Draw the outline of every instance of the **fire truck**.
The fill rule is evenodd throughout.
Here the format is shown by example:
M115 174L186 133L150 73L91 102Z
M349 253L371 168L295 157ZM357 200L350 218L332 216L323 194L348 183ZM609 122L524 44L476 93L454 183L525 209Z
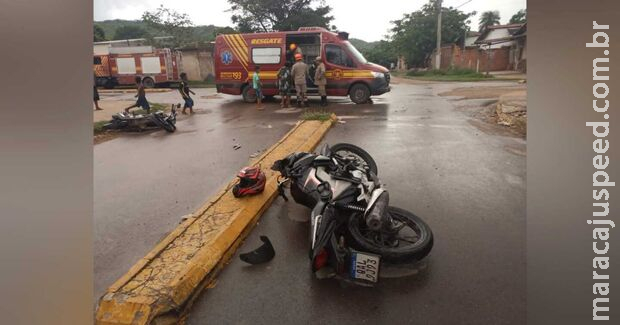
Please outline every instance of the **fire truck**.
M303 53L303 59L311 68L307 79L308 95L318 94L318 89L313 83L315 58L320 55L325 66L327 83L326 88L327 96L349 96L354 103L367 103L370 96L383 94L390 91L390 71L379 65L367 61L364 57L348 40L348 34L344 32L335 33L320 27L303 27L296 31L243 34L226 34L216 36L214 55L217 92L235 95L242 95L244 101L253 102L257 99L251 84L252 76L256 65L260 65L261 69L259 76L263 85L263 94L268 97L278 94L277 83L277 72L287 61L294 62L294 50Z
M161 49L155 49L150 46L129 46L127 47L107 47L101 50L96 51L94 55L94 63L93 67L97 85L107 88L112 88L118 85L135 85L135 76L142 76L145 87L150 88L158 86L169 86L170 84L179 80L179 74L181 58L180 53L167 48Z

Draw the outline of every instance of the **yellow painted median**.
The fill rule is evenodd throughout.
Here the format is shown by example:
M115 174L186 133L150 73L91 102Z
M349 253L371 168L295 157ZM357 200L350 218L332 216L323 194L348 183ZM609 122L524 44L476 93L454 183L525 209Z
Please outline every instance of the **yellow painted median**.
M181 321L199 292L212 280L234 253L236 249L277 195L277 174L269 169L273 162L293 152L314 150L335 120L335 115L329 121L301 121L278 142L252 163L256 165L260 164L267 177L266 187L262 194L238 199L233 197L232 188L236 181L232 181L194 213L190 215L152 250L111 286L100 300L96 313L96 325L136 324L175 324Z

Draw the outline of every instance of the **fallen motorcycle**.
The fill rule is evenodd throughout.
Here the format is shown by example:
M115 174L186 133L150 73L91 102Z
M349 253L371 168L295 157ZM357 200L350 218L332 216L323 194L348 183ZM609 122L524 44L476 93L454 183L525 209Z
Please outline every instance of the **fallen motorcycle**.
M290 194L296 202L312 209L310 221L310 257L312 270L317 278L335 278L362 285L372 285L377 283L383 262L392 265L416 263L429 254L433 245L433 234L428 225L421 219L407 210L389 206L389 194L377 176L378 172L376 162L366 151L352 144L340 143L331 147L324 145L318 154L301 152L292 154L274 163L271 169L281 173L278 186L281 196L288 200L284 191L285 184L290 184Z
M112 116L112 120L108 123L104 125L104 129L113 130L143 131L145 130L155 128L162 128L168 132L176 132L176 110L173 104L170 115L160 111L148 114L137 114L122 112L117 113Z

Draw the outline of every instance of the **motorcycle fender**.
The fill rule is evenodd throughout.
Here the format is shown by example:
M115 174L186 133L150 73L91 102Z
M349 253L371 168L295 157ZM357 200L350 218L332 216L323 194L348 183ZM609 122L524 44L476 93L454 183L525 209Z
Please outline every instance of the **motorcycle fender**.
M371 197L364 214L365 217L372 208L381 194L386 191L384 190L386 189L379 188L377 189L376 189L371 193Z
M323 212L326 206L326 203L320 200L313 209L311 213L311 221L310 234L311 248L314 249L316 242L317 236L317 232L321 222Z

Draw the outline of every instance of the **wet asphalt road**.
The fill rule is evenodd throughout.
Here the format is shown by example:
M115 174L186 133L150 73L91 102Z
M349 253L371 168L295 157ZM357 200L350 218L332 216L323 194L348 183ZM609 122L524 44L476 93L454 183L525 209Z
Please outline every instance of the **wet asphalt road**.
M435 234L435 243L424 270L412 276L383 279L375 288L343 287L333 280L315 280L309 270L307 254L307 209L277 199L238 251L246 252L260 245L259 235L269 235L277 255L268 265L248 266L235 257L219 276L215 287L204 292L197 300L189 316L188 324L270 324L274 323L365 324L523 324L525 318L525 141L505 134L493 126L480 127L461 111L457 111L449 98L436 96L440 92L473 84L395 84L391 93L378 97L373 105L354 105L343 99L334 99L330 108L347 122L333 127L324 141L328 143L349 142L362 146L373 155L379 167L379 176L388 186L392 205L410 210L427 221ZM95 146L95 293L97 297L178 223L182 215L192 211L230 179L255 151L267 148L289 130L300 113L278 113L279 106L271 103L263 113L231 96L197 100L198 115L179 120L177 133L170 135L160 132L124 136ZM149 95L154 102L177 102L175 93ZM243 146L238 151L231 148L236 142ZM484 86L507 85L495 81Z

